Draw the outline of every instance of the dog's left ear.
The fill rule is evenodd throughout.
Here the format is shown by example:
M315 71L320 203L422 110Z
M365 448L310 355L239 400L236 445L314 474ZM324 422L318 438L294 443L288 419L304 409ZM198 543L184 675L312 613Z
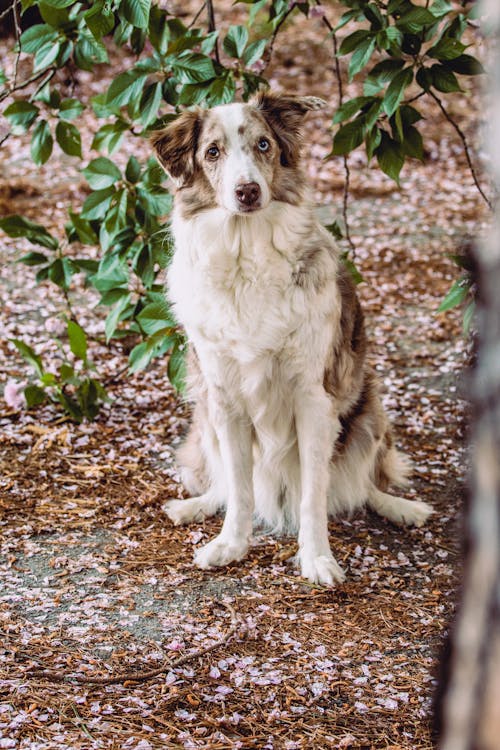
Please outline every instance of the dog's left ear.
M151 142L159 162L178 185L188 185L192 180L195 170L195 156L198 138L201 126L201 112L197 110L184 112L176 119L168 125L164 129L153 134Z
M323 108L327 105L325 101L317 97L310 96L296 97L291 95L263 93L258 95L254 103L257 108L264 116L274 133L281 147L281 162L283 166L295 166L299 160L301 140L301 127L305 116L309 111Z

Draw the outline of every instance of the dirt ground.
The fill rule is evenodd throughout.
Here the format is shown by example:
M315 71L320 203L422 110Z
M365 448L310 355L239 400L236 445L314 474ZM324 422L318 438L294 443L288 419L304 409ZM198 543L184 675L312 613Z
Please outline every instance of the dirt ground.
M462 335L459 313L439 315L435 312L456 273L448 255L484 227L484 211L454 133L435 110L424 105L426 162L404 167L400 190L358 151L352 157L351 232L357 247L356 261L365 280L359 287L371 341L371 357L385 389L384 401L401 448L411 457L416 471L406 497L425 499L436 511L424 529L401 530L369 513L331 522L332 548L347 573L346 583L330 591L303 582L294 566L295 541L256 533L250 553L241 563L217 571L199 571L191 563L194 549L218 532L220 518L175 529L160 509L165 499L183 496L171 454L185 430L190 410L176 399L166 377L166 362L154 362L146 372L126 376L127 353L123 344L103 345L105 311L95 306L98 298L79 283L71 294L73 307L92 336L91 355L107 379L112 403L105 406L95 423L73 424L50 406L29 413L0 404L0 535L0 747L27 750L86 748L149 750L153 748L382 748L424 750L432 748L431 704L440 649L454 609L461 572L461 515L467 459L464 445L467 344ZM314 115L307 125L304 153L323 221L340 216L344 175L341 160L323 161L331 145L329 125L336 100L330 44L318 19L291 24L278 39L270 79L275 88L324 96L332 110ZM8 339L23 338L51 362L59 357L50 335L60 326L66 303L48 283L36 287L31 270L14 262L29 249L23 241L2 239L0 383L27 380L27 371ZM46 224L61 237L67 202L79 207L86 188L70 157L55 157L38 170L31 164L25 139L7 140L0 165L0 213L17 212ZM467 95L449 107L474 146L478 140L478 94L467 81ZM100 91L109 69L98 80L83 72L79 84L84 97ZM96 121L89 115L83 144L87 158ZM144 156L148 145L131 143L129 147ZM234 22L236 10L227 11L220 20ZM350 96L360 87L356 82L347 87Z

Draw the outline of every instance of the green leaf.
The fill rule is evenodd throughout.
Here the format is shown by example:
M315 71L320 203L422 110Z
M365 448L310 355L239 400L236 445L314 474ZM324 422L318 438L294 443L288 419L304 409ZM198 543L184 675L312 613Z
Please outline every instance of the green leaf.
M113 80L107 92L106 101L109 105L118 106L128 105L132 101L138 99L142 93L142 90L147 73L136 69L132 69L120 75Z
M31 384L26 386L24 390L24 394L26 401L27 408L30 409L40 405L47 400L47 395L44 389L34 384Z
M146 29L148 25L151 5L151 0L122 0L120 6L120 12L130 24L137 28Z
M70 98L62 101L59 108L59 115L60 119L65 120L71 120L77 117L82 113L85 108L83 104L79 100L74 98Z
M209 88L207 99L208 106L214 106L229 103L233 101L236 93L236 87L232 71L228 71L225 75L212 82Z
M82 158L81 137L79 130L71 123L60 120L57 124L55 132L57 141L62 150L68 155Z
M399 175L404 162L404 153L401 144L392 139L385 131L381 131L381 142L374 152L377 157L378 163L383 172L393 179L399 186Z
M243 61L246 67L250 67L252 65L260 59L261 59L268 41L268 40L264 38L253 42L245 49L243 56Z
M433 0L433 2L430 9L436 18L440 18L446 15L453 10L453 7L449 0Z
M100 190L92 192L85 201L82 208L81 217L89 220L100 219L104 218L108 209L115 191L114 187L110 185L110 187Z
M227 34L223 42L223 50L231 57L236 58L240 58L242 57L249 38L248 30L245 26L237 25L230 26Z
M64 290L68 289L70 285L72 276L76 268L70 258L64 257L62 258L57 258L48 268L48 278L55 284Z
M186 347L181 348L177 343L171 353L169 359L167 371L170 382L179 393L184 391L187 371L186 362Z
M60 43L51 42L43 46L36 52L33 63L33 71L36 72L42 71L52 65L56 59L60 51L61 47Z
M80 242L85 245L89 245L94 246L98 244L98 238L89 221L83 218L77 214L71 211L69 211L71 222Z
M9 339L16 347L18 351L26 362L32 366L36 372L39 378L42 378L45 372L41 358L35 352L31 347L24 342L18 339Z
M349 153L356 148L362 143L364 135L365 127L363 119L357 119L339 128L333 139L333 146L332 153L335 155L343 155Z
M133 184L137 183L140 177L141 173L141 166L139 162L133 154L129 159L126 166L125 175L127 181Z
M348 71L350 80L360 71L364 68L371 56L375 47L376 41L373 37L372 39L367 39L363 42L355 49L351 58Z
M9 121L12 127L16 128L17 132L23 132L28 129L37 117L39 113L39 109L36 105L24 100L18 100L9 105L4 111L4 115Z
M67 330L69 341L71 351L76 358L81 360L85 363L87 360L87 337L85 332L79 324L72 320L69 320L67 324Z
M0 228L9 236L15 238L24 237L33 244L40 245L53 250L57 249L59 244L56 238L51 235L43 226L16 214L14 214L0 219Z
M452 71L440 64L435 64L430 69L430 74L432 78L432 85L438 90L444 93L449 93L458 91L462 91L455 75Z
M172 64L178 82L182 84L192 84L201 83L213 79L216 75L211 58L197 53L183 53L182 55L173 59Z
M76 65L82 70L92 71L97 64L109 61L106 48L102 42L95 39L91 32L86 30L81 30L77 41L74 48L74 60Z
M137 317L142 329L146 334L150 335L169 327L175 327L175 322L172 317L169 307L166 301L161 302L157 302L146 305Z
M85 168L81 170L86 179L93 190L101 190L109 187L122 178L119 168L109 159L105 157L98 157L90 162Z
M396 73L404 66L405 61L401 59L388 59L379 63L372 68L365 80L363 89L366 96L371 96L379 92L387 82L391 81Z
M469 284L467 279L463 278L455 281L447 294L439 306L437 310L438 313L447 311L461 304L466 299L469 292Z
M383 102L383 109L389 117L393 114L398 107L403 97L405 90L413 81L413 71L411 67L408 67L396 73L388 87Z
M456 58L445 63L445 67L450 69L453 71L462 75L475 75L484 74L486 71L480 62L471 55L463 54Z
M59 9L65 8L73 4L75 0L45 0L46 4Z
M167 23L167 13L164 9L155 4L150 8L149 25L149 29L148 33L149 39L154 49L161 55L166 54L170 35Z
M115 22L115 18L113 13L110 9L110 4L104 0L99 0L93 3L91 7L83 14L83 18L96 40L99 40L113 29Z
M156 82L145 87L139 105L139 118L141 123L145 126L147 126L153 122L157 117L162 99L162 82Z
M377 127L373 127L370 131L366 133L365 140L365 146L368 160L370 161L373 156L375 151L379 145L381 141L381 130Z
M52 27L57 29L64 28L64 25L68 23L70 17L68 8L56 8L47 2L38 2L37 5L43 20Z
M51 44L55 46L58 40L58 33L47 24L36 24L23 32L20 38L20 44L22 52L33 55L37 53L42 47L47 46Z
M80 424L83 420L83 414L81 409L77 401L72 397L62 391L57 391L56 397L70 417Z
M335 239L340 240L343 238L343 234L339 225L337 221L334 221L333 223L326 225L324 225L325 229L331 233Z
M404 136L402 141L402 145L405 155L423 161L424 159L424 154L422 137L419 131L414 126L409 126L404 132Z
M144 341L134 347L130 353L129 358L129 368L131 373L134 373L145 368L149 363L154 355L153 349L149 341Z
M431 48L427 51L427 55L432 58L435 58L441 60L452 60L462 55L467 46L456 39L443 37Z
M18 262L22 263L27 266L35 266L43 264L50 262L48 258L45 254L38 252L31 252L19 258Z
M342 261L344 265L348 271L354 284L357 285L363 282L364 278L356 266L353 260L348 257L346 253L342 255Z
M356 19L357 20L360 15L360 9L353 9L343 14L336 26L334 30L335 32L339 30L352 20Z
M333 124L337 124L349 119L367 103L373 101L373 97L369 96L358 96L343 103L336 112L332 121Z
M138 184L137 191L137 195L140 203L147 212L157 216L164 216L170 212L172 205L173 199L170 193L166 190L161 188L152 189L148 189Z
M423 30L425 26L434 24L437 19L427 8L413 6L411 9L401 15L395 22L397 27L402 30L411 33L417 34Z
M425 91L429 91L429 90L433 84L433 80L432 75L430 68L423 68L419 68L416 74L416 81L421 87Z
M367 40L371 39L374 35L368 30L358 30L345 37L341 44L338 52L339 56L343 56L352 52Z
M125 132L129 129L129 124L122 120L117 120L116 122L107 124L101 127L94 137L90 148L100 151L106 149L111 156L119 147Z
M125 290L115 290L120 292L118 299L113 308L108 315L105 322L105 328L106 342L108 343L114 334L123 313L125 311L131 300L131 295Z
M46 120L40 120L34 130L30 148L31 156L35 164L40 165L44 164L49 158L52 152L53 146L53 138L48 124Z
M59 377L63 383L74 383L75 370L72 366L67 363L62 363L59 369Z

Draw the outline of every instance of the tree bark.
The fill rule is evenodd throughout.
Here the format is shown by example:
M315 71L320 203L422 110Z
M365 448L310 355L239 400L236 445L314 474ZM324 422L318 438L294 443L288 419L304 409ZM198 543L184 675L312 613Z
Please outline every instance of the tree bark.
M476 248L477 274L477 312L478 344L477 361L471 376L470 389L472 406L470 499L467 523L467 547L462 597L452 635L449 674L443 700L440 750L497 750L500 746L500 214L498 205L488 238ZM483 0L482 9L488 16L494 36L495 55L486 105L492 109L485 144L489 154L493 180L498 194L500 190L500 5L497 0Z

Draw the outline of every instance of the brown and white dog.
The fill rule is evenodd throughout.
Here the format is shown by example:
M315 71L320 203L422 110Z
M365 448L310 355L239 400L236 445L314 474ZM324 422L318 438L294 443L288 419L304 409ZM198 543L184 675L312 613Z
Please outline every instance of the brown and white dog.
M344 579L344 573L330 551L327 517L367 505L395 523L421 525L433 510L427 504L386 494L389 484L403 484L408 468L405 459L396 451L372 370L365 361L366 341L362 314L352 281L341 261L334 240L318 221L300 165L300 127L307 112L324 106L318 98L263 94L250 104L229 104L206 110L187 111L153 138L158 159L177 185L172 223L175 251L168 275L168 293L178 319L185 329L190 343L189 392L195 404L190 433L177 454L183 481L192 499L167 502L164 510L175 524L199 520L226 508L221 534L196 552L195 561L203 569L240 560L248 550L254 517L277 532L298 532L300 566L303 577L327 586Z

